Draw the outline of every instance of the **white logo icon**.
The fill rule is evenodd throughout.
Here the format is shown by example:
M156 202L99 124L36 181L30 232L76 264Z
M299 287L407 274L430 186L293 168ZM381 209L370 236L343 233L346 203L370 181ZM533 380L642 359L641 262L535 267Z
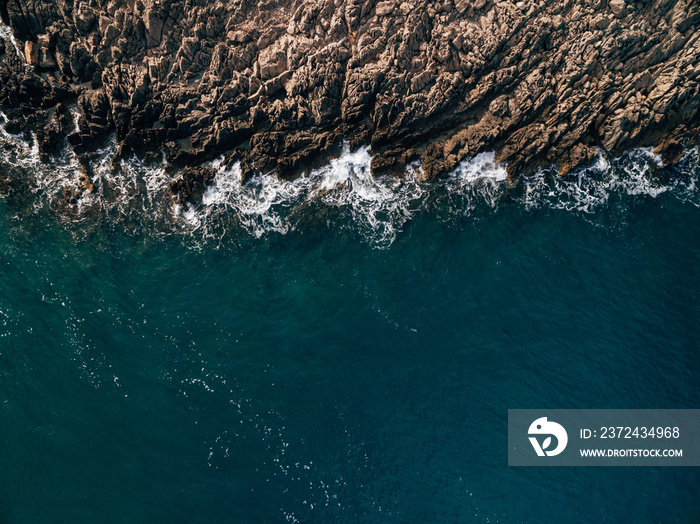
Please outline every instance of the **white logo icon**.
M568 442L568 436L564 427L557 423L552 421L548 421L546 417L542 417L535 420L530 426L528 431L528 435L550 435L542 441L542 446L536 437L530 436L529 439L538 456L555 456L560 454L565 448ZM551 450L547 450L552 443L552 435L556 437L557 443L556 447Z

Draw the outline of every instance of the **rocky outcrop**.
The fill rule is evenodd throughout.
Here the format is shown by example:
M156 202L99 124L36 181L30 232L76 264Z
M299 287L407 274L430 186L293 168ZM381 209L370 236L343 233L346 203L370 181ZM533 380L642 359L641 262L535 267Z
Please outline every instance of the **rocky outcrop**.
M121 155L134 153L146 159L164 157L175 166L191 166L223 154L228 162L240 157L245 177L254 171L276 170L281 177L292 177L336 152L343 138L353 145L372 144L374 173L400 172L406 163L421 157L426 177L433 178L452 170L462 159L492 149L513 175L543 163L555 163L563 173L597 155L597 148L612 152L652 144L667 161L676 160L685 140L697 140L700 123L700 4L695 0L545 0L535 1L447 0L216 0L0 0L0 13L13 32L22 57L8 39L0 49L0 105L15 132L36 130L41 149L49 154L65 136L79 155L95 149L114 132ZM186 177L174 190L183 199L196 198L207 176ZM81 114L75 130L64 107L74 103Z
M179 204L183 205L189 203L201 203L206 187L212 183L216 174L215 170L211 168L193 167L188 167L183 170L178 177L170 182L170 190Z

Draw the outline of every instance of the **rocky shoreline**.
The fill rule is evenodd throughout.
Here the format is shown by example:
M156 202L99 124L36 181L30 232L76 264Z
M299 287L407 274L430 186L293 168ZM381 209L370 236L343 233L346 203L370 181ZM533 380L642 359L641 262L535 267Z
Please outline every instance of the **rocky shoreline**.
M191 168L224 154L226 164L240 160L244 180L256 171L276 171L281 178L291 178L338 153L342 140L373 147L373 174L401 174L409 161L422 160L425 178L436 178L454 169L462 159L493 149L512 177L543 164L556 164L563 174L595 157L599 149L614 153L642 146L654 146L665 162L674 163L687 145L696 143L700 129L700 4L694 0L567 0L563 1L413 0L273 0L269 1L113 0L0 0L0 15L14 37L0 38L0 110L9 118L5 128L12 133L36 134L41 154L52 155L68 141L84 167L86 190L90 190L90 156L114 133L118 147L116 159L133 153L141 158ZM184 170L171 187L182 201L200 193L212 174L204 168Z

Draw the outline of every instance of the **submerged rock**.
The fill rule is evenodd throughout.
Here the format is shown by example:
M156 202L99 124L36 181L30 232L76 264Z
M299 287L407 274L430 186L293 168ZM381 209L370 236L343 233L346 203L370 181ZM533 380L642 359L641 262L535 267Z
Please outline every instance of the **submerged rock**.
M9 166L0 164L0 196L6 197L29 192L29 187L26 178L26 174L21 169L14 166Z
M0 12L27 56L19 56L9 44L0 58L0 108L9 115L11 128L37 131L41 149L51 153L66 134L78 155L97 149L114 132L120 155L133 153L146 158L161 150L170 164L192 166L222 154L243 159L245 179L254 171L276 171L285 178L296 176L321 159L336 153L342 138L353 144L370 144L377 157L372 166L376 174L400 172L404 164L420 156L428 179L453 170L463 159L493 149L511 176L544 163L557 164L563 174L592 158L598 148L615 153L638 146L658 146L666 161L677 159L685 143L697 140L700 123L700 5L694 0L582 0L525 2L470 0L369 0L219 0L211 3L170 0L112 1L100 8L87 1L0 0ZM181 202L199 199L209 175L193 171L171 187ZM77 132L57 121L57 105L75 103L81 113Z

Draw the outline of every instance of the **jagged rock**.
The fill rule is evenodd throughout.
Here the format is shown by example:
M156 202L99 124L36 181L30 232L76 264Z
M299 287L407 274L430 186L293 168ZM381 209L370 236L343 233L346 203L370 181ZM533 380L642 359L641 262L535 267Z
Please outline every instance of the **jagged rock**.
M623 18L627 12L627 3L623 0L610 0L610 8L613 14L618 18Z
M80 155L99 147L111 132L116 136L119 154L135 153L147 159L162 154L175 166L193 165L220 155L240 159L245 180L255 171L274 171L289 179L337 152L342 138L354 146L372 144L374 173L399 173L406 162L421 156L426 178L444 175L465 158L493 149L512 177L543 163L557 164L563 174L591 157L599 149L615 152L638 146L656 146L671 161L685 140L696 138L700 127L700 6L695 0L570 0L566 2L521 2L402 0L296 0L189 2L182 0L113 0L107 3L21 0L0 0L30 68L8 43L0 46L0 107L11 119L5 128L42 134L45 150L55 149L57 137L65 136ZM51 119L40 113L75 100L81 113L76 134L64 111Z
M592 147L582 144L578 144L564 155L559 165L559 173L563 176L567 174L577 166L589 163L598 156L598 152Z
M56 61L51 53L48 49L40 48L39 51L39 57L37 65L42 68L49 69L54 69L57 65Z
M41 48L45 49L49 49L51 45L51 36L48 34L39 34L41 35L37 35L37 45Z
M24 102L28 102L35 107L40 107L41 103L46 95L47 89L44 81L39 76L25 74L20 81L19 90L19 96Z
M212 183L216 174L215 169L198 167L194 168L190 167L184 169L178 178L170 182L170 189L171 193L175 199L180 205L191 204L197 204L202 202L202 198L207 186Z
M380 155L376 155L372 158L371 167L372 173L376 176L388 175L401 176L405 171L405 166L414 160L419 158L418 152L412 149L406 150L400 148L395 150L390 150Z
M666 164L676 164L685 154L686 150L686 146L691 146L691 141L685 139L688 133L684 126L681 126L672 133L664 138L661 142L655 149L654 153L661 156L662 161ZM697 136L695 141L697 142Z
M39 65L39 49L36 43L28 40L25 44L25 56L26 60L29 65L35 66Z
M110 124L110 108L107 97L102 90L87 90L82 92L78 99L78 106L81 112L81 117L78 123L80 137L82 145L89 149L93 149L101 146L111 131Z

